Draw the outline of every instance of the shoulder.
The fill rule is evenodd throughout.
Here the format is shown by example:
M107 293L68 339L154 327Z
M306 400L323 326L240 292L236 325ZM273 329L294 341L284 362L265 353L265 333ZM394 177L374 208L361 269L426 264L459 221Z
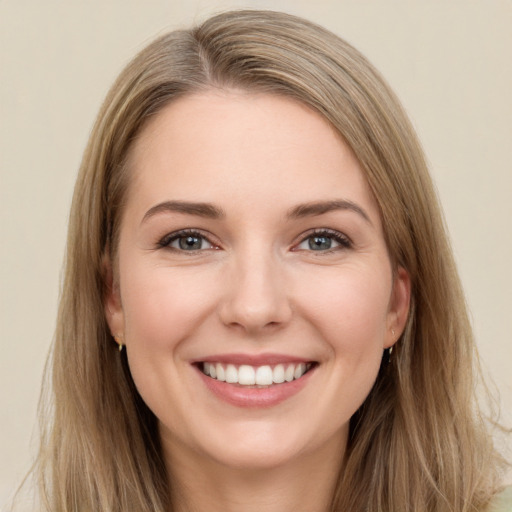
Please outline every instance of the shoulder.
M502 492L495 497L489 509L489 512L512 512L512 486L510 486L505 488Z

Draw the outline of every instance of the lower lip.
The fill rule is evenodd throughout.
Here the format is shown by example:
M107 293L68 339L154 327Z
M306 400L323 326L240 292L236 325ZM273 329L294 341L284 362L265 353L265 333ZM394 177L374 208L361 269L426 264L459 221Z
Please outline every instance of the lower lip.
M205 375L200 369L196 367L197 371L208 389L219 398L228 403L237 407L254 408L269 408L275 406L298 393L307 384L317 367L311 369L301 377L293 381L279 384L275 384L268 387L261 388L241 386L236 384L231 384L217 380Z

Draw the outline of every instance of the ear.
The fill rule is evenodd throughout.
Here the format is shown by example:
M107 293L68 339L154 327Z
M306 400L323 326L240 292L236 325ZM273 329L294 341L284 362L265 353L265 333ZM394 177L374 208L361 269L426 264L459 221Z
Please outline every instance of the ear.
M407 320L410 306L411 286L410 278L408 273L403 267L399 267L394 277L393 287L387 319L387 331L385 337L385 341L384 348L388 348L394 345L403 333Z
M102 263L105 287L104 290L104 308L105 316L111 332L112 336L124 339L124 316L121 301L118 279L115 279L112 263L109 256L104 256Z

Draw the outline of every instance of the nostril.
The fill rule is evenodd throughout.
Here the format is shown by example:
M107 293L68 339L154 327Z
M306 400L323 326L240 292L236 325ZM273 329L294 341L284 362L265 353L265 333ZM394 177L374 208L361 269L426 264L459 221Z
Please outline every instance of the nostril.
M288 323L291 317L291 311L286 304L279 305L274 303L262 304L258 307L250 306L241 302L223 304L220 313L220 317L223 323L226 325L238 328L248 332L266 331L279 329Z
M225 325L236 326L240 327L247 331L256 331L262 329L275 329L287 323L291 317L291 309L286 291L287 287L278 274L271 257L262 255L254 256L253 250L237 267L233 268L233 274L226 277L226 287L223 292L223 296L219 306L220 318Z

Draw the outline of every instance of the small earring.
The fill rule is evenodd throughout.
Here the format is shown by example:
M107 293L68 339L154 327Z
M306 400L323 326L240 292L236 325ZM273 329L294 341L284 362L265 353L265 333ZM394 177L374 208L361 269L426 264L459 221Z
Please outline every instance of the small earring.
M390 359L393 351L394 347L394 345L392 345L388 350L388 355ZM395 340L396 337L395 330L393 329L391 329L392 335Z
M123 348L123 340L121 335L114 335L114 339L118 345L119 352L122 352Z
M384 348L383 357L383 361L385 365L389 365L391 362L391 355L393 351L393 346L390 347L385 349Z

